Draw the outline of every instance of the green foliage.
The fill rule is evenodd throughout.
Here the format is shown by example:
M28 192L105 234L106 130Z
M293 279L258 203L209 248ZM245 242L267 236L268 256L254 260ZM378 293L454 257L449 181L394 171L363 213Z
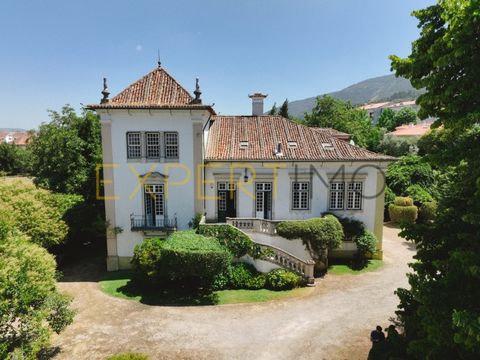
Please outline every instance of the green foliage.
M395 111L389 108L385 108L387 109L383 109L378 119L378 123L377 126L381 128L385 128L387 131L391 131L395 129Z
M278 110L276 104L277 103L274 103L271 109L268 114L271 115L278 115Z
M277 226L277 234L288 239L301 239L315 254L320 255L326 248L334 249L339 247L344 238L342 226L338 219L332 215L327 215L322 218L314 218L306 220L282 221Z
M336 216L337 218L340 222L342 226L344 234L344 240L347 241L355 241L356 237L357 237L365 232L365 226L363 222L355 219L351 217L346 217Z
M329 96L318 97L315 106L310 114L306 112L304 122L307 126L314 127L322 127L333 128L337 130L351 134L356 145L370 149L375 149L380 141L382 135L380 129L372 125L370 117L366 110L355 108L350 102L333 98Z
M429 189L433 187L435 183L435 177L434 172L430 164L419 156L415 155L408 156L404 156L397 161L389 165L386 174L386 180L387 184L395 194L401 195L405 195L408 187L413 184L416 184L426 189Z
M278 116L279 115L285 118L289 119L290 117L288 107L288 99L285 99L285 100L282 104L278 112Z
M247 288L247 285L252 278L256 275L257 271L250 265L242 263L232 264L230 275L230 280L229 284L231 288L236 289L243 289Z
M413 204L413 199L409 197L396 197L394 200L394 205L399 206L412 206Z
M416 153L418 140L415 138L411 138L403 139L395 136L385 135L376 148L375 151L388 155L396 157L400 157L409 155L413 155Z
M395 127L401 126L401 125L413 123L415 124L417 121L417 113L410 107L404 107L395 113L394 121L395 123Z
M431 202L435 200L434 199L432 195L425 189L421 186L417 184L413 184L406 188L405 194L414 199L415 205L419 205L427 202Z
M437 206L438 208L437 202L433 201L429 202L424 202L420 207L418 213L418 221L422 223L426 223L435 220L437 211Z
M196 213L194 217L191 221L191 227L195 230L197 230L199 226L201 219L203 215L200 213Z
M169 283L195 287L210 286L217 275L227 270L231 260L231 254L214 238L197 234L192 231L177 231L165 240L155 239L147 239L135 247L132 264L138 275L144 279L153 282Z
M365 229L360 235L356 236L354 241L357 247L358 254L357 255L361 258L365 258L370 255L374 254L376 250L377 240L376 236L371 232Z
M49 339L52 331L59 333L73 321L74 312L69 309L70 299L56 291L56 264L54 258L44 249L37 245L30 242L24 237L8 235L0 243L0 358L17 358L36 359L39 352L49 346Z
M251 265L243 263L234 263L224 272L216 276L213 285L214 290L231 289L248 289L255 290L265 288L266 279L265 275L260 273Z
M418 216L418 210L417 206L413 205L407 206L401 206L393 204L390 204L388 209L389 211L390 220L394 223L404 224L406 223L411 224L415 223Z
M146 355L140 353L126 352L127 353L123 353L111 356L106 359L107 360L149 360L149 357Z
M4 172L9 175L27 175L31 173L32 167L32 156L30 151L13 144L4 143L0 143L0 171Z
M394 202L396 196L394 192L387 186L385 188L385 196L384 200L385 206L387 206Z
M247 254L251 255L254 257L258 257L258 251L257 247L250 237L235 227L228 224L205 224L199 226L198 233L205 236L215 237L231 252L234 257L239 258Z
M0 209L9 214L8 216L10 227L20 231L31 239L31 241L47 248L62 243L65 239L69 230L67 225L63 219L70 210L78 203L82 200L81 197L73 195L53 194L47 190L37 189L34 185L19 181L15 182L6 182L0 180L0 198L1 202Z
M302 285L302 278L298 275L294 273L284 269L276 269L269 272L266 276L266 285L268 289L275 290L286 290L295 288Z
M480 357L478 320L480 316L479 302L480 294L480 182L480 130L478 126L480 115L478 68L480 53L478 49L480 2L471 0L441 0L436 4L413 13L419 22L420 36L412 45L412 52L406 59L392 56L392 66L397 75L407 77L415 88L426 88L426 92L416 100L421 107L419 115L422 119L429 116L438 118L434 126L443 125L444 130L433 131L419 142L419 152L442 173L438 178L438 209L435 222L407 226L402 233L404 237L415 242L417 248L416 263L412 264L413 272L409 277L410 290L402 289L397 290L400 300L398 316L405 329L408 354L415 359L472 359Z

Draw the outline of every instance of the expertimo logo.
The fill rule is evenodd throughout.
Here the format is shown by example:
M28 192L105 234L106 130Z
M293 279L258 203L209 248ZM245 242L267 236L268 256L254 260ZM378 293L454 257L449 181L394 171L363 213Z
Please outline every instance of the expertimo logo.
M345 183L360 182L364 184L368 181L375 185L368 188L364 185L361 194L362 199L374 199L384 194L386 176L383 168L374 164L365 164L358 166L351 166L347 167L343 164L335 168L329 168L327 173L325 167L312 165L302 166L298 164L289 167L284 163L267 163L258 168L255 163L220 163L199 164L195 169L196 173L187 165L180 163L150 164L145 172L139 170L131 164L126 164L129 170L128 174L132 177L132 188L123 190L128 192L128 198L133 199L140 190L148 193L147 184L160 183L165 186L165 195L168 199L169 189L176 187L194 187L195 195L199 200L218 200L217 195L205 195L209 192L203 190L208 187L214 189L220 173L223 180L235 185L234 189L253 199L255 198L255 191L254 184L267 178L272 182L272 197L283 196L290 193L290 189L284 189L279 180L282 177L287 177L294 182L307 181L311 184L319 185L329 190L331 183ZM123 165L114 163L108 164L103 163L96 166L96 194L97 200L118 200L122 194L109 195L108 187L113 188L113 173ZM208 177L208 169L216 169L219 173ZM309 197L313 197L313 191L309 191ZM258 170L261 170L261 178L258 177ZM160 179L156 178L158 174L162 175Z

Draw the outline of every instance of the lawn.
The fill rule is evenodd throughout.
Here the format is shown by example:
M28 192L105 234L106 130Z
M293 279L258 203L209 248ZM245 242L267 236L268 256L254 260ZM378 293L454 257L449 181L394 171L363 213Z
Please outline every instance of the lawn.
M300 288L282 291L273 291L265 289L255 290L224 290L212 292L204 291L193 291L189 289L167 289L155 290L144 288L133 281L131 271L119 271L117 272L107 273L105 277L100 281L100 287L102 291L109 295L120 298L137 301L149 305L186 306L197 305L216 305L246 303L264 302L274 300L305 296L309 294L313 291L313 287Z
M377 270L383 266L383 260L369 260L367 266L360 269L354 267L349 263L337 264L333 264L329 266L328 271L329 274L335 274L339 275L346 274L351 274L355 275Z

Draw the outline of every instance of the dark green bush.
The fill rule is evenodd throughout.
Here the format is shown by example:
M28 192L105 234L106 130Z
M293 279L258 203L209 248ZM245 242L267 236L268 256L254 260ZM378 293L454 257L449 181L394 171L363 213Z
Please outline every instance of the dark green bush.
M412 206L413 204L413 199L409 197L396 197L394 200L394 205L399 206Z
M199 226L198 233L203 235L217 238L221 244L222 244L231 252L234 257L238 258L248 254L254 255L256 248L255 243L250 238L250 237L238 229L228 224L205 224Z
M319 254L326 248L334 249L339 247L344 238L344 235L342 225L336 217L332 215L327 215L321 218L314 218L306 220L285 221L278 224L277 227L277 234L288 239L301 239L314 251Z
M337 217L341 224L343 228L343 230L345 237L345 241L355 241L356 238L361 235L365 232L365 226L363 222L350 217L339 217L341 216Z
M426 223L435 220L436 216L437 208L437 203L434 201L430 202L426 202L421 205L418 211L418 221L422 223Z
M203 215L200 213L196 213L194 217L192 218L191 223L191 228L194 228L192 229L197 230L199 227L199 225Z
M265 275L258 272L253 265L242 263L234 263L227 270L216 277L213 283L213 287L215 290L230 289L260 289L265 287L266 279Z
M367 230L364 230L362 234L361 234L355 238L355 242L357 247L358 254L357 254L359 257L364 258L375 253L376 249L377 240L375 235L371 232Z
M231 255L218 242L215 238L207 237L196 234L192 231L179 231L172 234L168 239L163 241L158 239L146 239L143 243L136 246L134 252L134 256L132 260L132 264L137 273L142 277L155 282L170 283L193 286L211 286L216 276L221 273L226 271L231 261Z
M389 213L391 221L395 223L405 223L414 224L418 216L418 210L417 206L412 205L408 206L399 206L394 204L390 204L389 209Z
M257 275L251 278L247 281L246 287L247 289L256 290L260 289L265 288L266 284L266 275L264 274L258 273Z
M284 269L276 269L269 272L266 276L266 287L272 290L285 290L292 289L301 285L302 283L302 278L298 275L294 273Z

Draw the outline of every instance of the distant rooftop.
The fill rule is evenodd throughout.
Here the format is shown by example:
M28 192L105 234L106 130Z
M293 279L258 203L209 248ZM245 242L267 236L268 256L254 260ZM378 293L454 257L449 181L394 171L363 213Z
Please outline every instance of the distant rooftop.
M387 133L387 135L400 137L405 136L418 136L418 137L422 136L427 133L430 129L433 122L433 120L428 120L426 121L421 122L423 123L415 124L410 124L404 125L397 127L394 131Z

